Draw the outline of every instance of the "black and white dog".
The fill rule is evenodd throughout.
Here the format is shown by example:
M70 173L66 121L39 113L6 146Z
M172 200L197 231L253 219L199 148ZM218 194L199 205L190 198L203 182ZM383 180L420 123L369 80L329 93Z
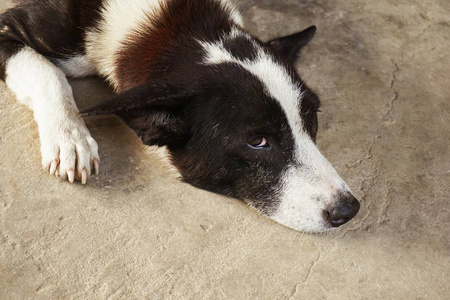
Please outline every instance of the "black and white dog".
M171 161L185 182L206 190L241 199L267 216L289 227L299 230L317 232L340 226L355 216L360 206L348 187L316 147L317 117L320 101L298 76L293 64L301 48L307 44L315 33L315 26L302 32L263 43L242 29L242 16L228 0L28 0L0 15L0 77L22 102L32 109L39 128L43 168L64 180L86 182L91 173L99 171L98 148L79 113L66 77L80 77L99 75L107 79L118 95L104 104L88 111L83 115L116 114L136 132L145 145L167 146Z

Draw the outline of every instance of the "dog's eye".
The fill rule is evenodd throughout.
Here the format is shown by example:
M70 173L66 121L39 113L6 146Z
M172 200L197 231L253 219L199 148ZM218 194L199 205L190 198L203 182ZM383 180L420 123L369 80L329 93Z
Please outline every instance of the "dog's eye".
M253 139L248 142L248 146L253 149L260 149L269 148L269 145L267 141L264 137L261 137Z

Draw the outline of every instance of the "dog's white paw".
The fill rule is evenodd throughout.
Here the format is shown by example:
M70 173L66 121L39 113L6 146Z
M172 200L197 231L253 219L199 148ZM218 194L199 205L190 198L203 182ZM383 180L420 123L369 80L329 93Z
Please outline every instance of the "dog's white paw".
M54 119L49 118L44 124L39 124L41 145L42 160L43 168L52 175L55 175L63 180L67 180L72 183L76 180L84 184L92 173L99 174L99 162L98 147L96 142L91 136L83 120L77 114L70 117Z

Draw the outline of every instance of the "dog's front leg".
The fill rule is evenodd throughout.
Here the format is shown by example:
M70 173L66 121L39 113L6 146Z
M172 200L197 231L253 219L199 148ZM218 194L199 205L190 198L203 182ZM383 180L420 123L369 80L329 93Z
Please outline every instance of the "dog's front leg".
M72 90L63 72L44 57L31 48L25 46L7 60L5 66L6 84L16 95L19 101L27 105L33 110L35 119L38 125L41 145L42 163L45 170L63 179L72 182L79 180L84 184L92 172L99 172L99 160L97 144L90 134L84 122L80 116L72 94Z

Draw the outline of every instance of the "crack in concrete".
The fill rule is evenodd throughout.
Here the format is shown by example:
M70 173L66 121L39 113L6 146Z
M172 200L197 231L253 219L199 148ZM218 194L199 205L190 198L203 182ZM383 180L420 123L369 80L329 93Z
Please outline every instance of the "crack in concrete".
M299 291L300 286L305 285L308 281L312 272L313 269L317 264L321 258L322 257L320 249L317 258L314 260L309 268L304 280L296 285L294 288L294 290L289 298L289 300L292 300L296 296Z
M357 166L362 164L364 162L373 158L372 151L372 149L376 141L382 137L380 135L376 135L371 141L372 141L368 148L366 152L366 156L365 157L358 160L352 165L347 165L347 167L351 167L353 168Z
M415 37L415 39L422 37L424 35L425 35L426 32L432 25L431 21L422 31L420 34Z
M391 115L394 110L395 103L399 98L399 93L395 87L397 80L397 74L400 70L399 64L394 60L396 59L391 59L391 63L393 64L394 68L391 73L391 77L390 81L389 88L392 92L392 96L389 101L389 107L383 115L382 120L387 120L380 124L380 125L376 130L376 134L374 138L372 138L370 143L367 149L365 157L355 162L351 167L355 167L360 165L364 162L371 160L373 156L372 150L374 146L381 138L380 131L388 122L392 122L392 118ZM366 202L367 196L366 192L372 189L378 181L379 177L375 168L375 174L370 179L364 178L360 186L360 191L364 194L361 198L362 202ZM345 237L347 233L363 228L367 219L369 218L370 214L370 210L372 206L371 200L366 207L366 214L361 221L352 228L346 230L343 234L335 239L339 239ZM370 185L365 189L363 185L371 179ZM377 222L376 226L380 225L383 222Z
M390 88L393 94L393 95L390 100L388 109L384 115L382 119L386 119L388 120L385 122L381 123L383 127L385 125L387 121L393 122L392 121L391 113L393 112L395 103L399 98L399 92L395 89L395 85L397 80L397 75L396 75L400 70L400 69L397 63L393 58L390 62L394 65L394 69L392 72L390 84Z
M391 78L389 88L392 92L392 96L389 100L389 107L382 117L382 120L386 120L376 129L376 135L372 140L366 152L366 156L355 163L350 167L355 167L360 165L364 162L373 159L372 149L381 138L380 131L385 126L393 121L392 114L394 110L395 102L397 102L400 97L400 92L396 89L397 79L398 81L397 75L401 70L399 64L403 63L405 49L415 40L420 38L426 34L427 30L431 28L432 24L431 21L418 35L408 41L403 45L400 57L400 62L398 63L395 59L391 59L391 62L394 67L391 73ZM337 239L345 237L347 233L364 227L364 224L369 217L372 205L372 201L366 205L367 214L363 218L360 223L344 232L341 236L337 237ZM373 188L378 181L379 177L377 173L371 179L371 184L364 190L363 184L369 180L365 178L361 183L360 190L364 195L360 198L364 203L367 197L366 192ZM379 217L374 227L376 227L382 224L387 218L387 209L389 208L391 200L387 199L382 205Z
M366 210L366 214L362 217L361 221L357 222L353 227L349 228L342 233L341 235L334 238L335 240L344 238L347 234L347 233L359 230L359 229L363 229L366 221L369 217L371 214L371 209L373 204L372 201L367 201L369 202L366 201L367 197L367 191L370 191L379 181L379 177L380 177L378 173L374 173L376 174L372 177L370 178L364 178L361 182L359 190L363 193L362 197L361 198L361 203L367 203L366 207L365 205ZM365 182L370 182L370 184L366 187L364 187ZM370 226L366 226L367 229ZM375 227L378 226L377 224Z
M375 226L376 227L388 221L389 219L387 215L387 211L388 209L391 205L391 190L389 189L385 198L385 200L382 205L379 216L377 222Z
M367 149L365 157L359 160L350 167L355 167L360 165L364 162L372 159L373 155L372 150L374 146L381 138L380 130L393 120L392 115L394 110L395 102L399 99L400 93L396 88L397 78L397 73L401 70L398 64L395 59L391 59L391 62L394 67L391 73L391 77L389 85L389 88L392 92L392 96L389 100L389 107L383 115L381 120L384 120L376 130L376 136L372 139L370 144ZM375 168L375 172L374 176L370 178L371 182L369 186L364 190L363 184L370 180L366 178L361 182L360 191L364 194L361 198L362 201L365 202L367 198L367 191L371 190L379 180L379 176ZM370 215L370 210L372 206L372 202L367 204L366 209L367 213L359 223L355 227L351 228L346 231L340 236L335 239L338 239L345 237L347 233L363 228L366 222ZM375 227L376 227L383 223L383 218L378 218ZM385 204L382 209L381 214L386 214L385 210L390 206ZM431 25L427 26L418 37L426 33L426 31ZM403 61L403 53L402 55L401 61ZM406 47L407 45L403 46Z
M372 150L374 146L381 138L380 130L388 123L386 122L392 122L392 117L391 115L394 110L395 103L399 98L399 93L395 87L397 80L397 74L400 70L399 64L394 60L396 59L391 59L391 63L393 64L394 68L391 73L391 78L389 88L392 92L392 96L389 101L389 107L381 119L387 119L386 121L381 123L379 127L376 130L376 135L373 139L367 150L365 158L359 160L353 167L361 164L362 162L370 160L373 158ZM376 184L379 180L379 176L375 168L375 174L370 179L364 178L360 186L360 190L363 194L361 200L366 203L367 196L366 192L371 190ZM372 206L372 200L366 205L366 214L361 221L354 227L344 232L341 236L337 237L337 239L345 237L347 233L359 229L364 228L365 223L371 214L370 210ZM381 210L380 214L386 214L385 210L390 206L385 204ZM370 185L364 188L363 184L370 180ZM381 220L381 223L379 217L375 227L376 227L383 223Z
M383 122L383 126L386 125L386 122L392 122L392 119L391 114L394 109L394 105L395 103L399 98L399 93L395 88L395 87L397 80L397 74L400 70L399 65L394 59L391 59L391 63L394 65L394 69L392 72L390 84L390 88L393 93L393 95L391 99L390 98L389 108L383 117L383 119L387 119L387 121ZM407 48L413 41L418 39L425 35L427 31L432 25L431 21L418 35L413 38L409 40L402 46L401 53L400 64L404 61L405 48Z
M400 63L397 63L396 59L391 59L391 62L394 68L391 73L389 88L392 92L392 96L389 101L389 106L382 118L384 121L376 130L376 136L372 140L366 152L366 156L355 163L350 167L355 167L373 158L372 150L375 144L381 139L380 130L388 124L393 122L392 114L394 110L395 102L399 100L400 94L396 88L397 80L398 80L397 75L401 70L399 64L403 62L404 58L404 49L413 41L425 35L427 31L432 25L430 22L419 34L407 42L402 48ZM387 199L382 205L379 217L374 227L376 227L382 224L387 218L387 210L390 205L390 199ZM366 215L357 226L348 230L337 238L343 238L349 232L362 228L365 222L368 218L370 214L369 211L373 203L369 203L366 207L367 211ZM372 189L378 181L377 178L380 176L373 176L371 185L366 190ZM360 190L363 192L362 200L366 200L366 192L361 184ZM369 179L364 179L363 182L365 182Z
M361 189L363 192L362 202L366 202L367 194L368 191L372 190L379 181L379 174L375 171L375 175L369 179L365 178L364 179L361 184ZM366 210L367 212L365 216L361 221L359 225L356 229L365 227L364 226L365 222L369 217L371 215L370 210L372 207L372 201L371 201L367 203ZM366 187L362 186L367 182L369 183Z
M404 52L411 42L424 36L429 28L432 26L431 21L418 35L408 41L402 48L399 64L395 59L391 59L391 62L394 67L391 73L391 78L389 87L392 92L392 96L389 101L389 107L382 117L384 121L376 130L376 137L372 139L372 142L369 146L367 152L366 157L356 162L353 167L359 165L363 162L373 158L372 151L373 146L381 139L380 130L388 124L393 122L392 114L394 110L395 102L399 100L400 94L396 88L397 80L398 80L397 75L401 70L399 66L404 60ZM387 219L387 209L390 207L391 199L387 199L382 205L379 216L374 226L376 227L384 223ZM367 213L358 225L344 232L339 238L343 238L347 233L364 227L364 224L369 217L372 203L368 203L366 207ZM366 200L366 191L372 189L378 181L379 176L376 174L371 179L371 184L365 191L361 183L360 189L363 193L362 201ZM363 182L368 181L365 178Z

